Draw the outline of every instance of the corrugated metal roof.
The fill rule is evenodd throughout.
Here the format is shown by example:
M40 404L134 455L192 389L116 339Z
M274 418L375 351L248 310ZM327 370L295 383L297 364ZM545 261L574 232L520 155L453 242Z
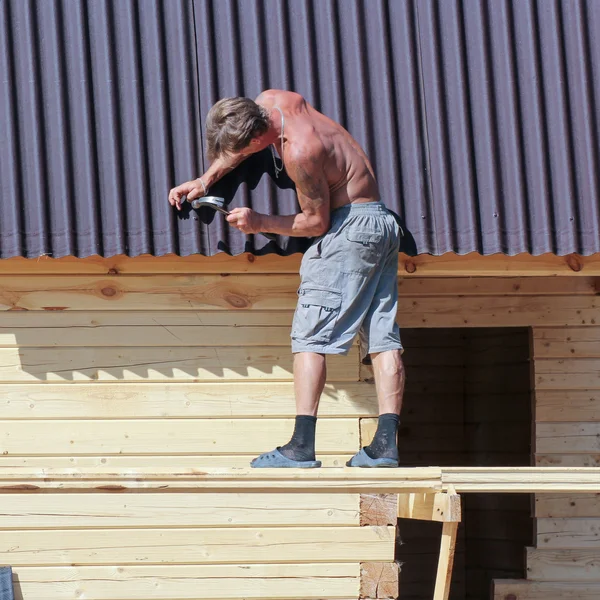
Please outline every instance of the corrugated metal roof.
M599 185L600 3L577 0L169 0L0 0L0 256L155 254L294 252L304 247L304 241L281 238L278 247L261 236L247 237L226 225L221 217L193 212L180 216L166 202L170 187L200 174L205 166L201 125L213 101L229 95L255 96L265 88L297 90L321 111L344 124L365 148L375 166L384 202L403 216L420 253L578 253L586 255L600 251ZM248 205L264 212L286 214L298 210L293 188L278 189L273 182L269 155L255 155L212 192L226 195L232 206Z

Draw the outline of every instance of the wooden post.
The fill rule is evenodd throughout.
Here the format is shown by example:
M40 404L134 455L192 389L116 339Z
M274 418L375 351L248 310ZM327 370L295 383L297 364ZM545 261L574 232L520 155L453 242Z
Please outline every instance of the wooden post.
M458 522L444 522L443 527L439 558L434 595L434 600L448 600L449 596L455 549L458 526Z
M440 547L440 552L434 594L433 600L448 600L449 596L454 559L458 527L459 522L461 518L460 499L451 485L447 494L449 503L456 507L454 511L449 511L448 520L443 523L442 535Z

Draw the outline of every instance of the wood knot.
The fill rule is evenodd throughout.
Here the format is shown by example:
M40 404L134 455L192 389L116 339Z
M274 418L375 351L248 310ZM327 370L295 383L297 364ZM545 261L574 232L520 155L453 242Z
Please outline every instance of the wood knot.
M233 293L229 293L224 296L224 300L231 306L239 309L248 308L252 305L248 299Z
M572 271L579 272L583 269L583 265L581 259L577 254L571 254L567 256L566 262L568 266Z
M247 257L248 262L252 263L255 262L255 256L251 254L250 253Z
M111 297L116 295L117 291L115 288L111 287L106 287L101 289L101 292L104 296Z
M517 600L517 596L514 594L507 594L506 596L505 594L504 600Z
M408 262L405 262L405 270L406 272L411 274L416 272L417 268L414 262L410 261L406 261Z
M108 272L109 275L118 275L119 273L118 269L114 267L113 267L109 269Z

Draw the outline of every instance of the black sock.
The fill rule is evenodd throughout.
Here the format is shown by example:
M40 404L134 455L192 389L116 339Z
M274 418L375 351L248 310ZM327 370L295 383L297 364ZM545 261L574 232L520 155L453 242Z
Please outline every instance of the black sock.
M365 451L370 458L387 458L398 459L397 434L399 423L399 415L392 413L379 415L378 425L377 430L370 445L365 447Z
M317 417L308 415L299 415L296 416L294 433L290 441L285 445L279 448L279 451L288 458L299 461L315 461L315 434Z

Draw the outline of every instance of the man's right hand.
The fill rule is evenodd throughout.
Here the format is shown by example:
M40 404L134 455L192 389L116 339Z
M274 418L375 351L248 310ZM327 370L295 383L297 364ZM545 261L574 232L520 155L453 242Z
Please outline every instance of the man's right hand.
M180 210L184 197L187 197L187 201L190 202L197 198L203 197L205 194L204 188L199 178L182 184L170 190L168 199L170 204Z

